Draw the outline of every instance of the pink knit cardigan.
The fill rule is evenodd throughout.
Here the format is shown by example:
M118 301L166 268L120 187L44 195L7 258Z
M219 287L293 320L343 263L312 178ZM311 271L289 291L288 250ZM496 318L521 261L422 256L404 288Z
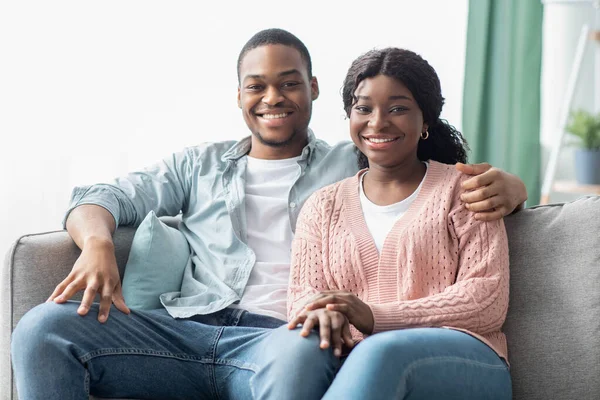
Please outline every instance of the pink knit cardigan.
M352 177L319 190L306 201L297 223L292 252L292 262L288 295L288 318L295 316L314 295L324 290L341 290L353 293L370 306L374 317L374 333L414 327L445 327L464 331L486 343L503 358L507 359L506 339L501 329L507 313L509 294L509 261L507 237L503 221L485 222L476 221L460 200L460 183L468 178L452 166L430 161L428 171L418 196L404 215L398 220L385 240L380 255L375 245L364 220L359 197L359 182L364 170ZM364 337L352 326L353 338L357 341Z

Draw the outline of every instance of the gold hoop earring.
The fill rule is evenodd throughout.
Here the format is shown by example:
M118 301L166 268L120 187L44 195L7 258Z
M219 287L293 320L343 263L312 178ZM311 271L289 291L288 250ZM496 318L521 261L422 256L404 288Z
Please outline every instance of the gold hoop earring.
M429 133L427 129L426 131L421 133L421 137L423 140L427 140L429 136Z

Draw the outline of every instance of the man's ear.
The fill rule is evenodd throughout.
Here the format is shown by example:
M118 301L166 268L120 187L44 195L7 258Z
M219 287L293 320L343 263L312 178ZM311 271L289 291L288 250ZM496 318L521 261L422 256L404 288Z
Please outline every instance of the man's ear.
M311 98L313 101L317 99L319 95L319 89L318 82L317 78L313 76L311 79L310 85L311 87Z
M238 108L242 109L241 100L241 91L239 86L238 85L237 94L237 102Z

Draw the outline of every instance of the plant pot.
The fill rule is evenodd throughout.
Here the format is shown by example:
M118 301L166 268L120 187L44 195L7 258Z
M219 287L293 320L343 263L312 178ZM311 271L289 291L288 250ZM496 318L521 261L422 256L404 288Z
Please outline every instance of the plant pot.
M600 185L600 150L577 149L575 153L575 172L578 183L589 185Z

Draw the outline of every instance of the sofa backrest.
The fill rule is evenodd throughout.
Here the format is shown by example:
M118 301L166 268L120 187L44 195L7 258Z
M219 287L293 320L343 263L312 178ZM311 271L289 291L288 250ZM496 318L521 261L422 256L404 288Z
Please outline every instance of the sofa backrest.
M505 218L510 248L510 302L508 316L503 329L507 336L513 382L514 398L531 400L564 399L600 399L600 197L587 197L567 204L534 207Z

